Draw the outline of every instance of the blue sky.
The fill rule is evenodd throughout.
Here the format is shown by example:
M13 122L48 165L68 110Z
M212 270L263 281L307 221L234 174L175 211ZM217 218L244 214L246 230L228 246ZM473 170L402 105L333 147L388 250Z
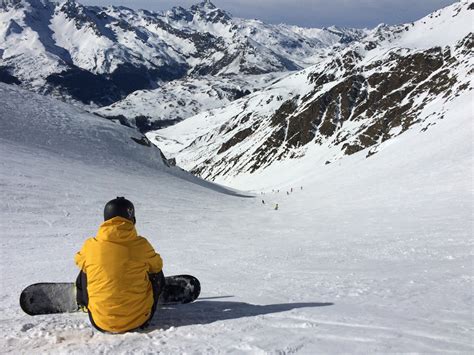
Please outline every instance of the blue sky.
M250 18L257 18L269 23L286 23L309 27L321 27L333 25L351 27L373 27L380 23L393 24L410 22L420 18L435 10L456 2L456 0L211 0L215 5L229 12L237 17ZM98 5L121 5L133 8L141 8L151 10L165 10L177 5L188 7L200 1L196 0L77 0L83 4Z

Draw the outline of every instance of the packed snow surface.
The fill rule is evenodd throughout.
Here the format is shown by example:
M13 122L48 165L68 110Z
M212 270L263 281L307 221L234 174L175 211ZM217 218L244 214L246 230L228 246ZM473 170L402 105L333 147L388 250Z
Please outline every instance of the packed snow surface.
M158 150L135 143L130 137L141 138L134 131L58 102L0 84L0 192L4 203L0 213L1 236L0 281L0 353L239 353L301 353L446 352L473 353L473 261L472 112L455 111L422 134L414 130L399 137L367 160L364 154L355 154L330 165L297 170L287 185L274 187L269 176L267 188L256 192L256 198L245 198L216 185L206 184L162 163ZM17 301L22 288L37 281L73 281L78 271L72 258L87 237L94 235L101 221L103 203L123 194L136 204L138 231L149 239L165 260L165 274L191 273L201 279L202 295L194 304L159 309L147 331L117 335L102 334L92 329L85 313L30 317L22 312Z

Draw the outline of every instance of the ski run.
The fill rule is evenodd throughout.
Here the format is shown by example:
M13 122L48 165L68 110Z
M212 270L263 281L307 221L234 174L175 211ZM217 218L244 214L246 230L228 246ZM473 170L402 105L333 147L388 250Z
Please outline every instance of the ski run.
M2 122L0 185L4 203L1 213L1 233L0 349L1 353L92 353L273 353L462 352L473 352L472 246L472 132L471 113L453 108L448 116L422 134L414 130L401 136L368 160L360 153L319 169L294 172L294 181L245 194L206 183L162 162L158 149L138 144L129 137L138 139L136 131L93 116L69 105L2 84L0 88ZM202 280L201 298L193 304L159 309L148 332L110 336L93 330L86 314L29 317L18 307L18 295L29 284L42 281L73 281L78 271L72 259L86 237L93 236L100 223L103 203L117 195L125 195L136 203L138 231L149 239L164 259L166 274L190 273Z

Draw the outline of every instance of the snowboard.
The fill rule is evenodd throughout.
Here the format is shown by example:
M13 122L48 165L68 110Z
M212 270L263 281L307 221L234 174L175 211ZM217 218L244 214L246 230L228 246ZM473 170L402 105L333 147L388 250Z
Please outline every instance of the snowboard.
M22 292L20 296L20 305L23 311L30 315L38 315L49 314L78 312L80 309L76 302L76 288L74 283L64 282L66 283L38 283L27 286ZM159 305L183 304L192 302L198 298L200 293L200 283L198 279L190 275L174 275L165 277L166 283L158 301Z

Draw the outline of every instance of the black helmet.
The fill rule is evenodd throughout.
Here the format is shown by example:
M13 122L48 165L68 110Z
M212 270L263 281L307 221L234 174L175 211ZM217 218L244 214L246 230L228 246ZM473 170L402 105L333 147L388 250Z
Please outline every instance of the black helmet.
M110 201L105 205L104 210L104 222L114 217L120 216L127 219L131 221L135 224L136 222L135 214L135 210L134 206L131 201L128 200L123 197L118 197Z

